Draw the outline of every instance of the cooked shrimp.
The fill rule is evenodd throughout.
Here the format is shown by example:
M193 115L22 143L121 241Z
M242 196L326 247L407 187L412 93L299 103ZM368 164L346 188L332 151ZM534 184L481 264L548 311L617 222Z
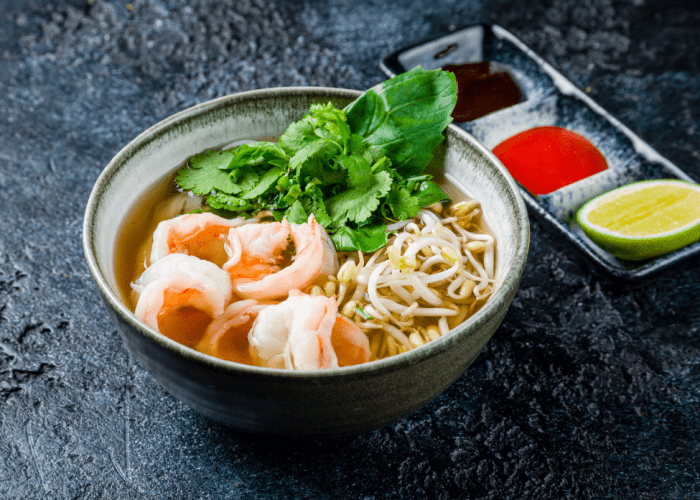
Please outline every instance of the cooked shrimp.
M148 268L131 287L139 294L135 315L149 326L170 338L190 347L196 344L213 318L221 315L231 296L231 286L228 274L213 263L183 254L172 254L164 257Z
M286 296L291 289L302 289L329 275L337 273L338 261L334 246L324 229L311 215L305 224L289 224L285 219L280 223L250 224L230 229L228 238L230 257L223 267L231 276L234 291L240 298L272 299ZM292 258L291 265L284 267L284 254L291 239L297 252Z
M294 289L289 292L289 298L280 304L266 307L258 315L248 336L252 358L262 366L302 370L315 370L356 364L368 361L370 353L368 339L357 327L337 314L337 304L335 298L328 298L324 296L311 296Z
M248 348L248 335L253 323L260 311L272 303L262 302L252 299L235 302L228 306L222 315L213 320L209 325L200 341L196 344L196 349L204 353L223 359L248 364L254 364Z
M291 229L288 221L276 222L244 225L230 230L228 234L228 247L229 257L222 269L227 270L233 281L260 279L265 276L276 273L280 270L284 260L284 253L291 240Z
M331 341L334 350L337 357L339 366L347 366L364 363L368 361L370 354L368 338L353 322L342 315L338 314L332 330Z
M151 265L167 255L175 253L180 253L190 255L212 262L220 267L229 259L225 250L226 238L230 229L245 224L245 219L239 218L228 220L211 213L195 213L180 216L160 222L153 235L153 243L150 258Z

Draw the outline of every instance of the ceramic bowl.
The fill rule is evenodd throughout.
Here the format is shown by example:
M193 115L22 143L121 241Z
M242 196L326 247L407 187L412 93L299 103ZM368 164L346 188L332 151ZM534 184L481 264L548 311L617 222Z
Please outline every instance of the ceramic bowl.
M214 358L175 342L142 324L120 299L115 270L115 242L131 207L193 154L240 140L279 136L291 122L301 119L311 104L332 102L341 108L361 94L354 90L297 87L260 90L227 96L189 108L149 128L121 150L100 174L89 199L84 221L83 245L90 271L103 298L108 313L126 345L140 363L166 390L201 414L240 430L273 435L347 435L375 429L408 415L441 393L468 368L501 323L518 287L527 256L529 231L527 211L516 185L499 161L462 129L450 126L438 162L442 163L445 175L468 189L480 201L497 241L497 267L498 289L477 314L445 336L409 352L367 364L315 372L293 371L248 366Z

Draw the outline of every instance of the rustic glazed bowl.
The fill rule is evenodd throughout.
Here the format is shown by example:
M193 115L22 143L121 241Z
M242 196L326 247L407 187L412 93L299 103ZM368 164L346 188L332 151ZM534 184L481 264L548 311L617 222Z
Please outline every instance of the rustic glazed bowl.
M280 370L243 365L211 357L172 341L139 321L120 299L115 270L115 253L118 234L131 208L157 184L169 175L191 155L239 140L279 136L291 122L301 119L311 104L331 102L342 107L361 94L354 90L297 87L260 90L231 95L189 108L149 128L120 151L101 173L89 199L84 221L83 245L89 268L105 303L109 315L128 348L148 372L173 395L203 415L238 429L257 433L287 435L347 435L379 428L416 410L441 393L467 369L499 326L516 292L527 257L529 230L527 211L514 181L494 156L459 127L448 127L445 146L440 154L445 175L481 200L488 222L497 239L497 277L501 285L478 313L444 337L411 351L387 359L356 366L313 372Z

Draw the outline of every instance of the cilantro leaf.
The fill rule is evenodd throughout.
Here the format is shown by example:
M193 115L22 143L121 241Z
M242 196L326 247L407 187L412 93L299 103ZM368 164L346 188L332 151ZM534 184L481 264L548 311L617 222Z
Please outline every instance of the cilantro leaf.
M351 134L346 144L346 154L360 154L366 157L369 161L373 160L372 154L367 157L368 146L363 141L363 137L358 134Z
M250 202L241 198L227 194L219 192L206 198L206 201L209 206L215 209L226 210L233 212L242 212L250 209L254 206Z
M303 120L291 124L280 138L278 143L289 156L293 156L308 143L318 139L315 134L313 125L306 119L301 119Z
M234 169L249 166L270 165L274 166L285 167L289 160L288 156L280 145L276 143L263 141L241 145L233 150L234 155L229 164L228 169Z
M236 180L237 185L243 193L245 193L253 189L258 183L260 179L260 175L253 170L252 169L248 170L238 169L239 176ZM230 174L233 179L235 171Z
M316 184L308 184L305 190L306 195L302 201L307 212L314 215L318 223L325 227L329 227L332 225L333 221L328 212L325 205L323 192L321 190Z
M308 215L305 210L300 200L294 202L286 213L287 220L292 223L300 224L308 222Z
M412 196L409 190L394 183L386 199L386 203L396 220L403 220L415 217L420 209L424 206L418 197Z
M314 171L322 170L329 162L333 152L337 153L338 149L334 144L317 138L314 142L309 143L298 151L290 160L290 169L294 170L302 180L306 176L302 170L306 169Z
M250 200L263 195L275 185L280 177L285 173L285 168L273 167L265 172L254 187L243 195L242 198Z
M314 126L316 135L324 139L335 142L344 150L351 135L350 129L347 123L346 113L342 110L335 108L330 102L324 105L312 105L310 109L310 119Z
M179 187L185 190L191 190L197 194L202 195L208 195L213 191L220 191L235 194L241 192L241 188L232 182L227 172L223 170L230 162L234 154L232 151L207 151L189 158L188 167L181 168L177 173L176 182Z
M353 187L361 189L369 189L374 180L369 162L364 157L354 154L350 156L342 155L337 158L337 161L343 169L347 170L348 183Z
M348 220L357 223L361 223L370 218L375 210L379 207L380 199L384 197L390 191L392 182L391 176L386 172L381 172L372 175L372 183L366 188L355 187L345 190L328 200L327 205L329 213L335 225L339 226L343 224Z

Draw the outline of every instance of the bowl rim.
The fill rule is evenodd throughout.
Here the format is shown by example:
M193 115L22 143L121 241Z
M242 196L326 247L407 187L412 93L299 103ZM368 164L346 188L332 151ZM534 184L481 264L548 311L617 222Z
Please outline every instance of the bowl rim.
M498 313L500 305L519 283L527 260L530 233L527 209L516 182L495 155L464 130L452 124L445 131L468 143L489 159L504 179L516 208L517 236L516 248L507 273L495 292L477 313L446 335L409 351L386 358L358 365L321 370L289 370L248 365L213 357L182 345L152 329L137 319L108 284L98 263L94 250L95 219L100 201L111 183L112 176L140 149L176 125L209 113L218 108L272 96L294 96L302 94L322 95L326 94L342 98L358 97L363 93L357 90L331 87L298 86L270 88L246 91L227 95L192 106L170 116L151 126L129 142L113 157L97 178L87 202L83 223L83 249L90 273L104 300L120 318L138 333L173 354L194 363L200 364L213 371L278 379L324 379L352 378L371 373L377 374L395 371L404 365L417 363L439 354L458 342L459 338L472 333Z

